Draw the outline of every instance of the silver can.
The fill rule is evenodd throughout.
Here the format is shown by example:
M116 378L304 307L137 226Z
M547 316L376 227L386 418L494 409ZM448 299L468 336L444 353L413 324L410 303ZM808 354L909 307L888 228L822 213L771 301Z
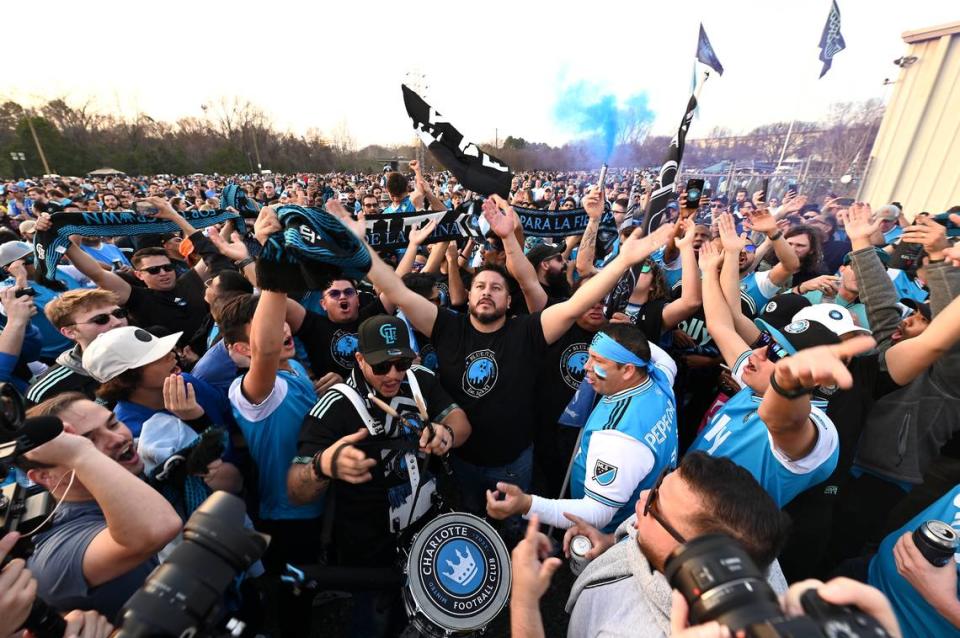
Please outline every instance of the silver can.
M576 575L580 574L590 561L585 555L593 548L592 543L588 537L583 535L576 535L571 539L570 546L570 554L569 565L572 573Z

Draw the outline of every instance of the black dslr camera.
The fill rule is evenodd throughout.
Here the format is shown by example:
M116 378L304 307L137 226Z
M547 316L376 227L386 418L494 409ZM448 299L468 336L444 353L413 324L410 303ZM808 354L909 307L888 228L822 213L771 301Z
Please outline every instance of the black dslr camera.
M673 588L680 591L689 605L689 620L692 625L715 621L727 626L734 633L744 630L748 638L824 638L833 636L882 638L889 635L875 619L854 608L828 604L812 588L801 595L801 603L806 615L788 619L781 610L777 596L744 549L734 539L721 535L707 535L690 541L673 552L666 562L665 575Z
M33 447L53 437L51 436L34 437L35 432L26 432L23 427L25 419L24 402L18 391L10 384L0 382L0 483L7 478L16 458ZM34 530L51 512L54 502L49 492L39 486L26 487L14 481L0 489L0 537L12 531L27 533ZM30 554L25 543L19 542L10 557L25 557ZM34 424L46 425L48 420L37 419ZM51 431L55 437L60 431Z
M205 500L186 522L183 533L183 542L177 546L166 561L152 572L143 585L127 602L120 613L119 629L113 638L175 637L242 636L245 629L243 622L228 618L223 605L224 594L236 577L256 562L267 548L269 537L244 527L245 506L241 498L219 490Z

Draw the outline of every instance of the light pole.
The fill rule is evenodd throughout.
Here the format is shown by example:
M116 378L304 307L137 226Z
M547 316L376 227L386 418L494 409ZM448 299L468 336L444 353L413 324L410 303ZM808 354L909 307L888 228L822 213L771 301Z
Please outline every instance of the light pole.
M21 170L23 174L23 178L27 178L28 176L25 166L25 161L26 157L24 153L20 152L10 152L11 159L15 162L20 160L21 164Z

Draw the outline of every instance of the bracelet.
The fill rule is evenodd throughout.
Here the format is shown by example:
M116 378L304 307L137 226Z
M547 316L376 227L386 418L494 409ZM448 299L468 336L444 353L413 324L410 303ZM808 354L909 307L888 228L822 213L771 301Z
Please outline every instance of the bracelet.
M772 236L768 236L771 241L776 241L783 237L784 233L782 229L778 229L776 233Z
M312 459L311 466L315 479L319 482L325 481L329 478L323 473L322 469L321 458L323 451L320 451L315 454Z
M447 431L450 436L450 448L454 448L455 439L455 435L452 429L448 424L440 423L436 425L439 425Z
M814 392L814 388L803 388L803 387L793 390L786 390L776 382L775 373L770 375L770 386L774 391L776 393L785 398L792 400L796 399Z
M239 270L243 270L247 266L256 262L256 257L249 256L235 263L235 265Z

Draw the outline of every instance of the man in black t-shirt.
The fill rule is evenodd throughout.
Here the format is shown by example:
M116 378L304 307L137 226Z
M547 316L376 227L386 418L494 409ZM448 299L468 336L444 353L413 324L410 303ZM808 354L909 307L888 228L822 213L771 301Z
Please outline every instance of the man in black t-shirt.
M535 362L541 360L550 344L557 342L570 327L611 289L626 269L648 257L653 251L663 245L675 228L669 223L646 237L632 236L623 243L620 253L599 273L584 283L573 297L535 314L507 318L507 310L511 302L505 273L497 267L483 268L474 276L468 297L469 313L461 316L442 309L406 287L393 270L374 254L368 277L390 302L400 307L415 329L430 336L438 354L440 382L469 416L473 431L470 440L456 452L455 469L463 491L463 505L468 510L482 512L486 509L485 492L503 480L529 490L532 471L532 440L536 425ZM527 281L533 268L524 257L514 231L517 217L512 208L498 195L484 202L484 216L492 229L503 241L509 262L527 270L516 277ZM352 222L339 206L329 207L362 238L363 226ZM584 207L602 208L601 196L596 189L584 197Z
M305 346L312 371L318 380L318 393L348 377L354 368L358 341L357 330L360 323L365 319L385 312L378 298L360 308L360 297L355 283L348 279L332 280L322 292L321 305L327 316L307 310L295 302L288 301L287 321L293 333Z
M298 453L288 474L288 493L293 502L304 503L316 500L328 490L328 507L334 507L333 532L335 564L352 567L393 567L397 561L397 533L409 533L428 521L436 481L428 468L429 454L442 456L468 439L471 427L463 410L456 405L431 371L413 364L415 354L410 347L408 329L401 319L380 314L363 322L358 329L359 348L355 355L356 364L344 385L336 386L324 393L304 420L299 440ZM389 615L400 610L398 590L386 611L369 596L355 597L354 635L371 635L370 624L371 615ZM371 392L416 425L419 412L415 396L422 397L430 423L420 434L384 411L367 396ZM404 439L413 444L411 449L368 449L363 445Z

